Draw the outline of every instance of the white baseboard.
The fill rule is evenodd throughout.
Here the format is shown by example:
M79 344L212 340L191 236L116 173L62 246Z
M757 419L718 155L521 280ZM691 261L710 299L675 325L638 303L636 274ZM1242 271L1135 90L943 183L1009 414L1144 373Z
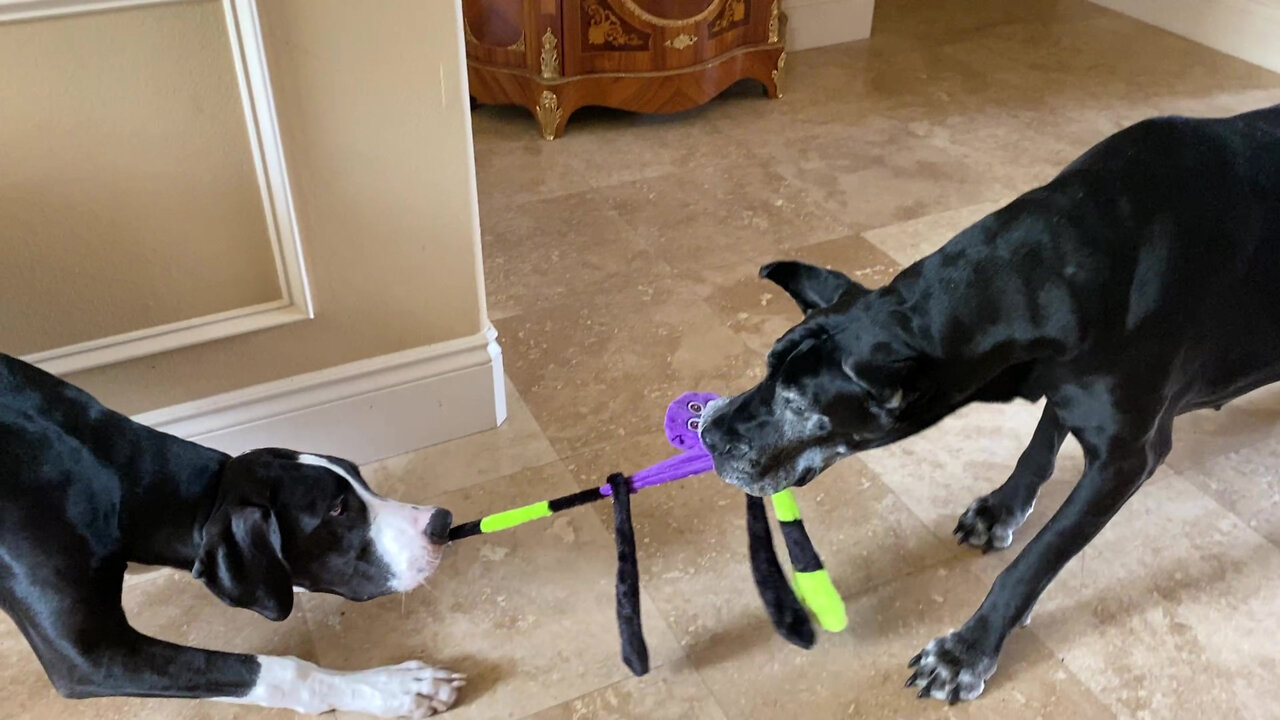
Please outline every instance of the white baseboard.
M800 50L865 39L870 37L875 0L783 0L783 6L788 18L786 45L788 50Z
M506 419L506 402L501 350L492 326L473 336L371 358L138 415L133 419L154 428L234 454L258 447L283 447L345 457L359 465L496 427Z
M1096 4L1117 11L1270 70L1280 72L1280 4L1247 0L1092 0Z

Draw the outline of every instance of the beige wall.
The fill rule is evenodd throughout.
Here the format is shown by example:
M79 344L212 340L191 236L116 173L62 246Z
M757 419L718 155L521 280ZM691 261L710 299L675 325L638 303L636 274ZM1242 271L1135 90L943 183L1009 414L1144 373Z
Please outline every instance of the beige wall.
M89 16L85 15L0 26L0 68L22 70L0 72L0 233L5 259L0 265L0 333L6 353L26 354L270 301L281 298L221 7L215 2ZM50 52L43 49L56 43L72 51Z
M260 0L259 12L316 318L74 374L69 378L125 412L136 413L354 361L478 333L485 325L468 108L456 2L411 0ZM40 215L29 212L26 231L16 237L9 226L0 229L0 245L25 247L23 275L43 276L39 288L26 280L20 305L39 319L24 318L19 338L15 310L0 303L0 349L21 352L41 323L59 327L53 340L78 339L96 327L113 331L248 299L261 291L262 205L245 204L244 119L238 99L228 99L230 51L218 4L207 0L0 26L0 49L19 36L26 50L0 53L4 77L39 75L22 97L25 104L63 103L55 107L22 107L25 116L49 115L76 103L111 104L116 127L142 127L165 138L167 153L151 153L132 140L106 151L102 135L92 135L92 155L114 158L85 169L64 144L52 149L59 162L42 162L43 152L24 155L25 176L41 178L32 191L36 203L68 202L55 189L114 188L91 197L116 223L58 213L51 227L32 231ZM188 281L212 264L214 280ZM168 205L159 218L150 211L158 196ZM239 114L238 133L229 131L229 116ZM121 181L142 176L155 181L135 185ZM48 291L48 282L81 286ZM168 224L192 226L182 237ZM135 258L159 252L150 266ZM164 65L137 77L139 66ZM184 147L184 133L201 141ZM172 296L187 304L163 307ZM77 278L91 276L93 292ZM184 89L182 77L200 79ZM60 83L56 94L40 88ZM184 268L166 276L162 268Z
M1280 0L1092 0L1097 4L1113 9L1263 67L1280 73Z

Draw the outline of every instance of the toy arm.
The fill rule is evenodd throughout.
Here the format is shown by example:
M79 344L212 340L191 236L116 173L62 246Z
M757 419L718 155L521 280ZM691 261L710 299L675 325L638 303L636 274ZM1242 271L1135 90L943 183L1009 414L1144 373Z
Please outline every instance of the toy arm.
M775 630L788 641L804 649L810 649L816 640L813 628L804 609L789 585L775 553L769 524L762 498L746 495L746 518L751 570L759 594Z
M795 574L795 592L818 619L823 628L830 632L841 632L847 625L847 615L844 602L823 565L807 533L792 491L788 489L773 495L771 499Z
M630 505L630 481L626 476L616 473L609 477L608 484L612 491L617 556L616 597L616 612L621 642L621 653L624 664L637 676L644 676L649 670L649 656L642 629L637 554Z

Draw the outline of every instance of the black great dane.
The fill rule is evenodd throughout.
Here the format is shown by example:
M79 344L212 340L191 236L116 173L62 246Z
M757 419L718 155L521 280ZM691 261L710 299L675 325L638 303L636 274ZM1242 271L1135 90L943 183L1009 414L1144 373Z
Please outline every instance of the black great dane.
M104 407L84 391L12 357L0 354L0 605L25 636L56 689L67 698L118 696L208 698L315 713L344 710L386 717L424 717L446 709L454 702L463 676L418 662L354 672L331 671L296 658L252 655L185 647L144 635L131 627L121 606L122 580L128 561L190 570L221 601L281 621L293 611L295 589L336 594L357 601L416 588L432 574L439 562L451 520L448 510L393 502L372 492L353 463L338 458L277 449L254 450L235 457L150 429Z
M777 341L768 356L766 377L756 387L707 408L701 434L724 480L761 496L810 481L838 459L916 434L971 401L1048 400L1032 439L1006 483L965 509L954 532L960 540L987 549L1005 547L1030 510L1068 432L1085 449L1086 471L1057 513L999 576L981 606L959 630L931 641L910 663L919 694L953 702L976 698L993 672L1005 639L1065 564L1088 544L1170 453L1175 415L1219 406L1244 393L1280 379L1280 110L1279 106L1226 118L1159 117L1138 123L1104 139L1052 179L961 232L938 251L905 268L889 285L870 292L841 274L794 262L767 264L760 274L787 290L807 316Z

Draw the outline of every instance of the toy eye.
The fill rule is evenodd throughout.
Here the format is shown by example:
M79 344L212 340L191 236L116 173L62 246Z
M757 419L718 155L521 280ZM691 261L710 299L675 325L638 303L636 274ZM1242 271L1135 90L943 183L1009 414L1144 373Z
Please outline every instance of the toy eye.
M692 418L688 420L687 425L688 429L697 432L700 426L700 421L696 418Z
M340 517L345 513L346 507L346 498L344 497L339 499L335 505L330 509L329 514L332 517Z
M689 411L696 414L700 414L703 412L704 408L702 404L695 401L689 403L687 407Z

